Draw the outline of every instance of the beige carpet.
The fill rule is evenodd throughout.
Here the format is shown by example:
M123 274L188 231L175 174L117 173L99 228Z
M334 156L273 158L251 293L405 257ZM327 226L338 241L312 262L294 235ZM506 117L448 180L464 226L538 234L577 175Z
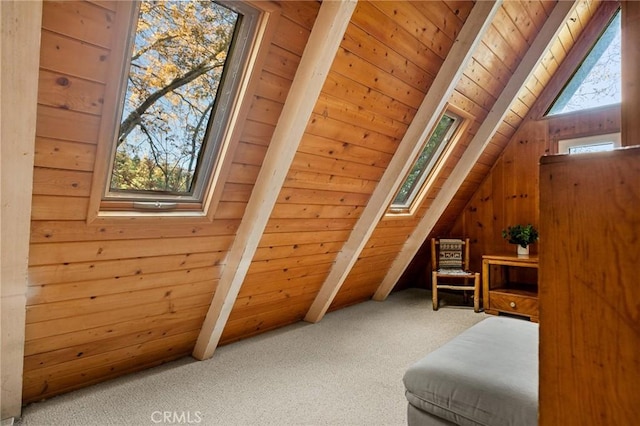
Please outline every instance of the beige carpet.
M469 308L443 307L437 312L432 311L429 291L410 289L394 293L384 302L370 301L330 313L318 324L300 323L219 348L211 360L200 362L187 358L139 373L127 376L27 406L18 425L125 425L188 424L213 425L406 425L406 405L402 376L408 366L485 317L483 313L476 314Z

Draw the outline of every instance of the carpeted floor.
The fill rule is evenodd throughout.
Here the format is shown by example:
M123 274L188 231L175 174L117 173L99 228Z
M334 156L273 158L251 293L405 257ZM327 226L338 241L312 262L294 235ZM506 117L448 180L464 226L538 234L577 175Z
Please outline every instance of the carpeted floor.
M384 302L369 301L328 314L317 324L299 323L217 349L212 359L202 362L187 358L27 406L18 425L144 425L167 424L236 425L406 425L406 405L402 376L409 365L484 318L485 314L475 314L472 309L443 306L437 313L431 309L430 291L410 289L394 293Z

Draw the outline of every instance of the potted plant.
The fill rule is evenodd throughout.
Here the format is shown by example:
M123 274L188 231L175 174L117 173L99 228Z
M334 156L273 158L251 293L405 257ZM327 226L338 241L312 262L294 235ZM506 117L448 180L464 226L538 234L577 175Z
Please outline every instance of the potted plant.
M538 232L534 226L530 224L524 225L518 224L516 225L507 227L507 229L502 230L502 234L503 238L507 239L509 243L518 245L518 255L529 255L529 245L536 242L539 236Z

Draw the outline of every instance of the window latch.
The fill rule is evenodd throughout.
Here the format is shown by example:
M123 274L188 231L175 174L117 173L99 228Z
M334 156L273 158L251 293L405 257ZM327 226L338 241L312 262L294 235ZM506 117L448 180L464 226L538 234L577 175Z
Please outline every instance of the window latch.
M149 210L171 210L177 208L177 203L173 202L166 202L155 201L151 202L134 202L132 206L136 209Z

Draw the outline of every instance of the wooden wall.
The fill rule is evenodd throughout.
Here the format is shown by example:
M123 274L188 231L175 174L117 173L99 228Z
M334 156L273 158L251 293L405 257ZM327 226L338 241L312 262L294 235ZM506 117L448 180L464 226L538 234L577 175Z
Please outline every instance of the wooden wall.
M637 268L640 261L638 242L640 235L640 190L640 147L636 146L605 153L545 157L540 167L541 179L541 231L548 237L541 241L540 274L540 425L612 425L635 424L639 411L640 398L637 379L640 375L640 307L638 303Z
M448 103L472 115L474 119L440 174L413 217L399 219L387 216L379 224L333 303L331 310L370 298L386 275L398 252L423 217L470 141L503 89L536 35L553 9L555 1L522 3L505 1L476 51ZM546 55L542 64L511 106L510 110L443 215L434 228L431 235L441 235L448 232L467 202L483 180L545 86L558 65L567 54L582 29L581 25L571 28L565 24L554 43L557 53ZM424 284L424 269L430 255L423 248L416 256L399 282L400 286ZM585 2L574 12L577 22L586 22L597 8L597 2Z
M640 38L640 3L632 1L625 1L622 5L622 31L623 35L622 44L623 57L622 68L622 86L624 90L622 94L622 124L623 128L622 141L622 146L631 146L640 144L640 127L638 124L638 118L640 115L640 102L637 101L640 97L640 83L637 78L640 73L640 44L637 42Z
M566 61L558 61L553 73L549 72L549 78L535 98L531 98L533 103L528 115L497 160L487 176L456 220L449 233L455 235L464 235L471 238L471 266L480 271L482 254L515 251L514 247L501 237L501 230L518 223L531 223L539 227L539 160L541 156L557 153L558 140L610 133L619 132L621 127L620 106L616 105L585 112L565 114L552 117L542 117L547 109L593 45L619 6L613 2L603 2L599 6L591 5L592 20L581 19L585 24L582 32L573 32L573 49L565 51L563 55ZM532 253L537 253L537 243L531 246ZM543 61L542 68L549 68ZM552 45L551 53L557 49ZM533 85L528 83L527 89Z
M114 33L117 5L116 1L58 2L46 1L43 7L42 40L36 134L24 377L24 402L28 402L190 354L215 289L225 255L233 239L280 112L318 9L318 3L282 3L282 13L247 121L213 222L193 222L189 220L101 221L87 224L86 217L100 121L111 119L102 115L105 83L110 59L123 53L111 51L116 39L125 35Z
M640 224L638 183L640 172L640 148L634 147L606 153L576 157L553 157L545 159L541 167L542 231L551 234L561 234L568 238L551 238L544 241L540 264L541 282L547 283L540 290L540 425L564 425L633 424L637 419L640 400L637 390L637 378L640 374L640 363L637 349L640 344L639 305L630 301L637 300L638 231ZM640 28L640 3L624 2L622 6L622 77L623 84L621 129L623 146L639 145L640 125L637 114L640 104L637 95L639 86L634 78L640 69L640 59L637 41Z
M511 140L485 179L459 216L450 232L456 235L464 235L470 237L472 243L471 247L472 267L479 271L481 267L482 253L515 252L515 247L502 238L501 231L511 225L531 223L539 227L539 161L542 156L557 153L557 140L567 139L589 135L620 132L620 107L616 105L586 114L582 113L525 122ZM537 253L539 244L532 244L531 253ZM541 239L547 236L541 235Z
M579 2L573 15L562 28L530 79L518 95L503 125L484 152L480 161L465 181L429 236L467 236L471 238L471 267L480 271L482 254L490 252L511 251L516 249L501 238L501 230L514 223L529 222L538 225L538 159L543 155L556 152L557 139L615 132L620 130L620 107L606 108L586 114L572 114L552 119L541 119L542 115L578 65L618 6L616 2ZM430 287L430 275L424 272L430 258L429 245L425 242L399 282L400 286ZM487 163L490 169L483 173L483 168ZM511 132L507 132L507 123L511 123ZM537 248L534 244L531 251L536 252ZM514 109L521 108L517 114Z
M103 100L109 64L116 55L114 25L119 19L116 1L45 2L43 9L41 63L39 78L24 375L25 403L190 354L248 201L319 8L319 2L280 2L282 14L237 148L212 222L183 219L103 220L86 223L99 129L105 119ZM305 316L398 146L472 8L471 1L379 2L359 1L289 171L220 341L226 343L300 320ZM381 220L333 303L335 309L371 298L403 245L425 213L555 5L555 1L504 2L448 102L474 118L414 217ZM595 11L600 1L581 1L572 18L561 30L553 46L514 104L433 232L448 232L482 182L493 181L520 194L530 194L509 180L512 173L525 183L525 165L541 150L539 130L528 136L533 124L521 124ZM509 149L499 171L493 165L509 142L517 137L528 142ZM522 196L506 203L535 205L537 199Z
M453 42L455 36L472 6L471 2L460 2L457 8L442 2L362 2L358 3L290 169L221 341L226 342L300 320L305 316L330 270L338 252L343 246L414 116ZM433 22L427 16L440 16L439 21ZM369 274L365 279L376 279Z

